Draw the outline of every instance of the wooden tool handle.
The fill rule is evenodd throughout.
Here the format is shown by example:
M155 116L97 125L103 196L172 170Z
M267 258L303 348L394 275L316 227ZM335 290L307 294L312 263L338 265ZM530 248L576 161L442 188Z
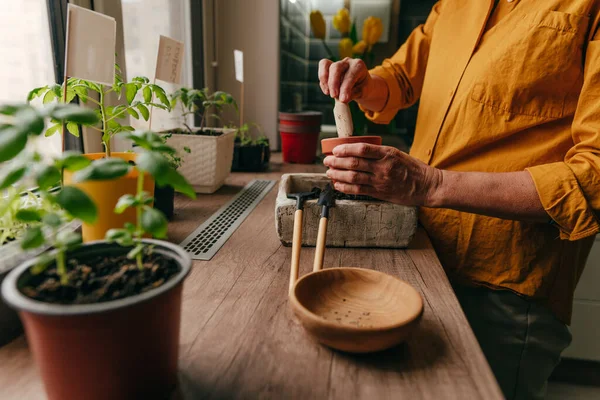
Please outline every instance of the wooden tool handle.
M348 104L340 102L336 98L334 109L334 116L337 129L338 137L349 137L353 135L353 124L351 112Z
M300 257L300 252L302 244L302 230L303 212L302 208L295 211L292 246L292 255L290 277L289 288L289 292L291 295L294 285L298 278L299 267Z
M327 232L327 227L328 219L324 217L320 219L320 220L318 233L316 247L314 263L313 267L313 271L316 272L321 270L323 265L325 247Z

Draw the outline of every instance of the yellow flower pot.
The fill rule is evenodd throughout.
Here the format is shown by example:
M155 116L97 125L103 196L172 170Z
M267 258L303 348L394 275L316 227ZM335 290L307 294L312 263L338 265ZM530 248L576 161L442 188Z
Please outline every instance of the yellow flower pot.
M122 228L126 222L136 224L136 216L135 209L131 208L120 214L114 213L114 208L120 197L126 194L136 195L136 188L138 173L137 169L133 168L128 174L120 178L112 180L92 181L73 184L72 181L73 173L65 170L64 175L64 180L65 184L72 184L82 190L94 201L98 209L98 220L93 224L88 224L84 223L82 226L82 236L84 242L104 239L106 233L109 229L118 228ZM152 196L154 195L154 181L150 175L146 174L144 181L144 190ZM123 159L127 161L135 161L137 155L134 153L111 153L111 157ZM91 153L84 155L92 161L105 157L105 153Z

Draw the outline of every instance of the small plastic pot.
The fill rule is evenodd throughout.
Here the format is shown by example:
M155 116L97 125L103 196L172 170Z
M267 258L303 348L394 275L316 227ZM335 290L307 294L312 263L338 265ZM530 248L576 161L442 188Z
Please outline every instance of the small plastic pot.
M72 305L51 304L34 300L22 294L20 289L30 277L30 269L36 260L29 260L13 270L5 279L2 285L2 294L7 304L17 309L24 326L28 342L39 369L49 400L93 400L164 399L169 397L176 385L183 281L190 271L192 261L188 254L178 246L167 242L155 240L144 240L145 244L154 245L153 252L173 259L180 265L180 271L167 282L155 289L133 296L113 301L92 304ZM90 256L99 255L113 256L125 254L129 249L101 241L89 243L70 253L69 257L80 255Z
M167 218L167 219L171 220L174 214L174 204L175 190L170 186L163 186L155 185L154 196L154 208L162 212Z
M382 145L382 138L379 136L352 136L350 137L339 137L335 138L323 139L321 142L322 153L327 156L333 154L333 149L339 145L343 144L360 143L364 143L376 145Z

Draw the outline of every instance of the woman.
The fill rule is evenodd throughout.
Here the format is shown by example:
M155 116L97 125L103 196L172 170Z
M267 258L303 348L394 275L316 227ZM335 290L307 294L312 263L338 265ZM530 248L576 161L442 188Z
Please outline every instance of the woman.
M345 102L356 100L371 121L388 124L398 110L420 101L415 140L409 155L385 146L341 145L324 162L338 190L353 194L364 194L400 204L420 206L420 221L426 229L452 283L463 308L506 398L513 399L544 398L547 379L571 340L569 328L574 291L595 236L599 231L600 181L600 1L594 0L442 0L435 5L426 23L416 29L397 53L369 72L361 60L347 59L335 63L322 59L319 68L320 85L324 93Z

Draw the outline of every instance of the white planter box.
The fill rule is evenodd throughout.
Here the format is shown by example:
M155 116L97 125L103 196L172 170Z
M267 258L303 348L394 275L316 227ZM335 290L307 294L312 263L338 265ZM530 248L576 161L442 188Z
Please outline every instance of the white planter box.
M219 136L210 136L187 134L173 134L167 140L167 144L175 148L183 161L181 166L178 171L183 175L194 188L197 193L213 193L221 187L231 171L235 136L235 129L231 129L209 128L212 130L224 132ZM184 152L184 147L188 147L191 151L190 153Z

